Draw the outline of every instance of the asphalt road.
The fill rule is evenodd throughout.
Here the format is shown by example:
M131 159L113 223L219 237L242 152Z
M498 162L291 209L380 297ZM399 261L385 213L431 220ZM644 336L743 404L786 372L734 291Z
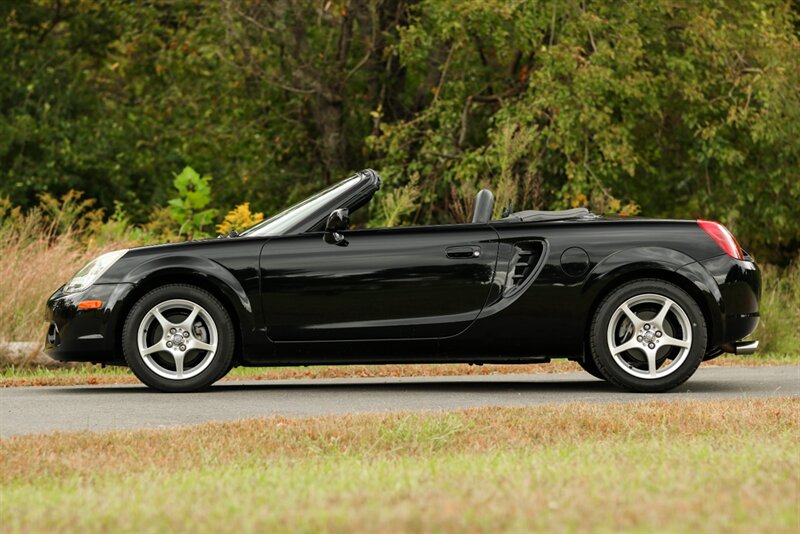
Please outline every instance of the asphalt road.
M161 427L274 415L305 416L398 410L444 410L481 406L520 406L577 401L596 402L626 402L656 399L665 400L699 399L703 400L782 396L800 396L800 365L792 366L749 368L701 368L694 377L678 389L666 394L633 394L620 391L583 373L402 378L258 381L221 383L205 393L181 394L165 394L152 392L142 386L95 386L0 388L0 437L54 431L99 430Z

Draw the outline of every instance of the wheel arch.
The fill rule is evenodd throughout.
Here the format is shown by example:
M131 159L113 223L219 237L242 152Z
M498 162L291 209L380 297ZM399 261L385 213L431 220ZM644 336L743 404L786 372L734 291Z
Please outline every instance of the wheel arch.
M714 348L714 342L721 329L720 313L717 299L707 281L703 280L692 269L681 269L684 265L696 263L688 255L681 259L673 250L668 258L675 261L665 261L663 255L654 254L654 249L646 249L647 259L640 257L629 263L621 263L614 261L614 268L608 269L596 268L603 266L602 262L596 266L584 287L584 295L591 300L587 310L583 333L584 347L584 358L588 351L589 334L592 319L603 300L613 291L624 284L638 279L653 278L672 283L682 289L695 301L703 314L708 333L706 353Z
M252 309L245 310L241 304L237 304L237 298L232 296L233 290L224 282L201 271L177 268L152 271L138 281L122 301L115 330L115 350L116 354L122 354L122 332L124 324L133 306L146 294L156 288L172 284L180 284L194 286L206 291L215 297L222 305L233 321L235 326L234 361L240 361L243 351L245 330L245 325L252 323Z

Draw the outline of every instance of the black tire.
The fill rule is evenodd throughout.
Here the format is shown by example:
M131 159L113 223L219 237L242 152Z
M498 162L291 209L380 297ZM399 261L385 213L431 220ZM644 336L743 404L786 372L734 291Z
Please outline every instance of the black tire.
M599 372L613 385L635 392L663 392L676 388L692 376L702 361L706 351L707 337L706 323L702 312L695 300L677 285L658 279L640 279L622 285L610 293L600 304L593 318L590 330L590 344L593 361ZM647 321L657 321L658 309L642 310L641 306L648 306L650 297L672 301L665 318L658 328ZM623 309L623 304L634 303L641 298L640 311L632 313L637 323ZM659 366L654 374L650 369L645 355L648 348ZM617 358L612 355L611 340L618 349L625 343L638 345L627 351L616 351ZM681 347L673 346L673 340L682 343ZM623 330L618 345L615 337ZM616 323L609 329L612 318ZM660 341L665 341L664 345L659 345Z
M583 361L578 360L577 362L581 367L585 371L594 377L604 381L607 379L602 375L600 371L597 367L591 355L587 355Z
M235 358L231 358L231 360L227 367L223 369L222 370L219 375L214 381L215 382L222 379L223 378L229 374L232 369L237 365L235 365L236 363Z
M204 389L223 377L232 368L235 339L234 327L230 317L222 304L212 295L206 291L195 286L183 284L170 284L155 289L144 295L131 309L124 323L122 335L122 343L125 360L138 379L151 388L164 392L190 392ZM176 300L185 301L201 307L205 317L216 330L216 351L208 351L198 350L194 353L190 347L185 356L200 360L202 365L198 365L199 372L194 376L179 379L180 373L172 378L160 375L157 371L168 372L169 359L167 351L156 353L164 364L153 363L155 358L146 359L141 353L138 338L143 321L149 320L158 333L156 337L167 336L166 328L159 330L150 312L158 305Z

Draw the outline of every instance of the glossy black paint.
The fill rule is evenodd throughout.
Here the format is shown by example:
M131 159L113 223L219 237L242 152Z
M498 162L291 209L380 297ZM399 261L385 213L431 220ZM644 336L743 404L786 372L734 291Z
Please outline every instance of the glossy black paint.
M352 188L283 235L247 236L132 249L85 292L66 296L60 288L48 301L51 334L47 348L54 359L122 363L119 341L124 317L138 298L163 283L195 284L213 293L225 305L238 327L237 362L242 365L408 362L525 362L554 357L583 358L590 319L602 298L620 284L636 278L655 277L679 284L699 302L709 325L709 353L723 343L739 340L752 332L758 321L760 274L752 259L736 260L724 254L717 245L694 221L592 218L547 222L493 221L489 223L341 231L346 243L326 241L325 225L331 210L347 207L351 213L367 202L380 185L376 175L368 173ZM77 302L97 298L105 303L101 310L79 311Z
M454 225L431 228L398 228L344 232L349 245L330 247L318 233L277 237L265 245L261 254L262 306L269 339L276 342L397 339L425 339L451 337L468 329L483 308L489 294L497 259L497 233L486 225Z
M115 326L123 319L120 314L125 296L133 289L133 284L97 284L80 293L65 296L60 288L48 301L48 312L47 317L50 323L46 340L47 353L56 360L65 361L111 362L116 360L113 341L116 334ZM104 308L97 310L78 310L77 305L81 300L96 300L104 301Z

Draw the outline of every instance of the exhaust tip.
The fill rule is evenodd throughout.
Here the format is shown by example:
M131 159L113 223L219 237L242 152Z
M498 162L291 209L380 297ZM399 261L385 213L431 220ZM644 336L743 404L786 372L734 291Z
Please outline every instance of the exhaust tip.
M741 341L729 343L719 346L725 352L740 355L749 355L755 353L759 345L759 341L755 340L751 341Z

